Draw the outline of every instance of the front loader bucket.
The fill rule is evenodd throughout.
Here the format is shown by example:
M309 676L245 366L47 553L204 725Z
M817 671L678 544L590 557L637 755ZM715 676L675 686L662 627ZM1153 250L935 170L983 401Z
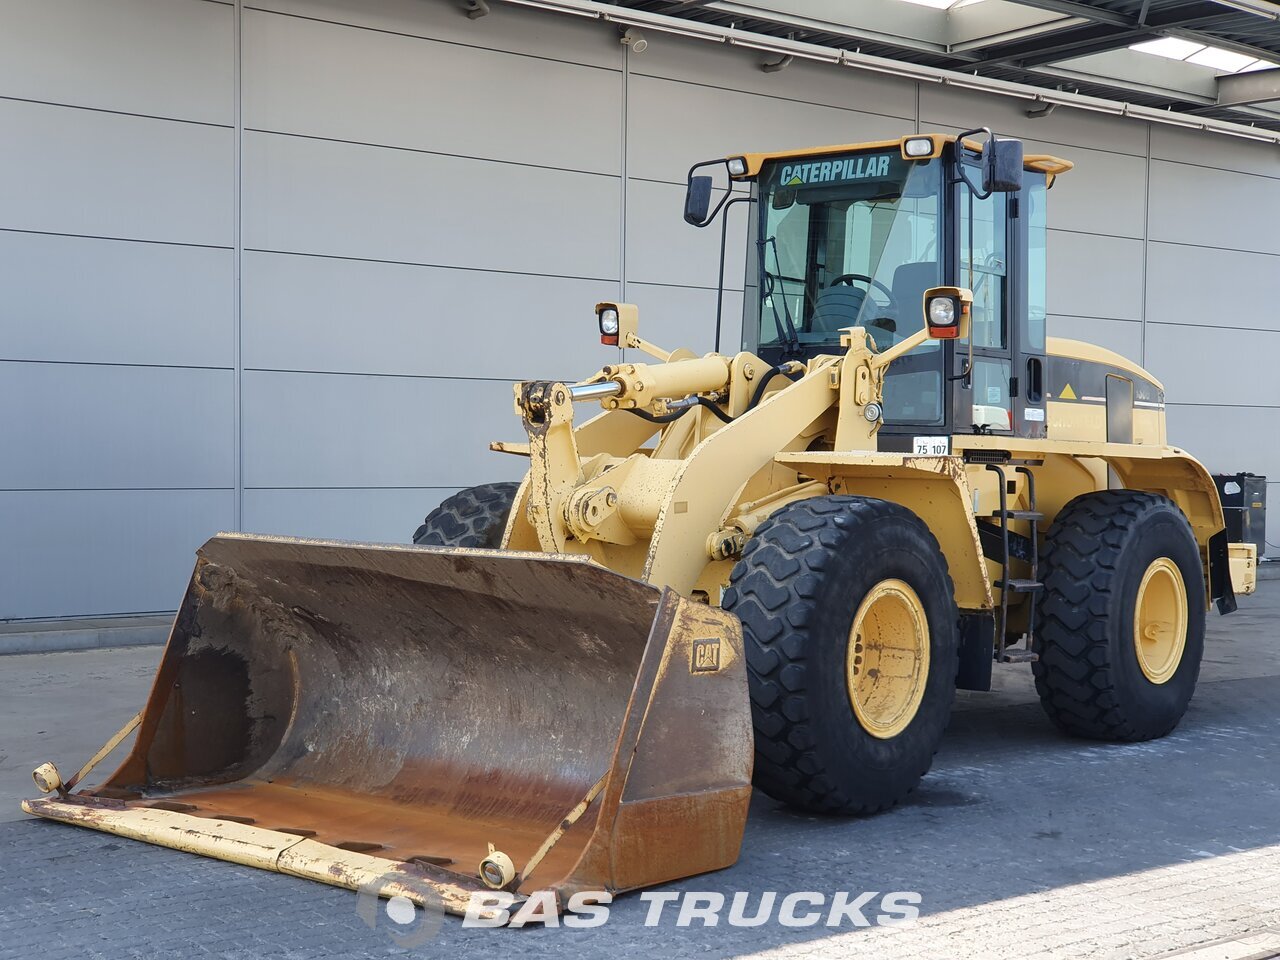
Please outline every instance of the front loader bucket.
M623 891L725 867L737 859L750 791L752 740L739 622L730 615L569 556L219 535L203 547L155 679L131 754L99 788L23 803L30 813L242 863L424 902L427 889L451 912L464 912L473 891L488 889L478 871L493 845L515 868L496 883L517 894L553 889L561 906L576 891Z

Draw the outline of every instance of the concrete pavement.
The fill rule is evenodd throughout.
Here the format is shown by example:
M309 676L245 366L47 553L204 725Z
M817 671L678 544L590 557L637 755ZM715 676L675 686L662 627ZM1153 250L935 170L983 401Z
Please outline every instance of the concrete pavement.
M1181 728L1163 740L1138 745L1107 745L1063 738L1052 729L1035 701L1027 667L1003 667L995 694L963 694L934 769L910 801L883 815L861 820L822 818L792 812L757 794L741 860L730 870L672 885L669 890L748 895L749 913L768 891L776 894L907 891L920 894L920 921L900 927L757 926L679 926L670 907L657 927L644 926L650 905L635 893L618 899L607 924L594 929L466 930L452 917L421 947L397 947L387 916L372 930L357 916L354 893L28 818L8 807L0 824L0 956L382 957L387 955L685 957L991 957L1156 957L1213 944L1214 958L1264 956L1280 920L1280 584L1267 584L1232 617L1212 615L1201 685ZM138 649L4 658L0 671L0 808L31 792L28 770L40 759L55 758L72 768L140 706L159 650Z

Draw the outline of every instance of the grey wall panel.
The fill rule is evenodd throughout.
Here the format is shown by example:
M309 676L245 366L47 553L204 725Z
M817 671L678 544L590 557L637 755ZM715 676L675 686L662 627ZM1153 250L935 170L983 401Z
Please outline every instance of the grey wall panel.
M226 125L233 124L234 7L197 0L51 0L0 0L0 96L45 101Z
M252 132L245 137L244 200L244 235L247 248L605 279L617 279L620 188L616 178L359 145Z
M0 99L0 130L4 130L6 176L0 179L0 227L120 238L231 246L233 239L234 134L231 129Z
M1227 326L1280 330L1280 312L1273 307L1276 290L1276 278L1280 273L1280 258L1272 254L1259 254L1153 241L1148 248L1147 314L1150 320L1209 326ZM1280 196L1279 180L1274 190Z
M1146 337L1147 365L1165 384L1167 399L1172 402L1280 407L1280 379L1277 375L1277 360L1280 356L1280 332L1161 324L1148 321Z
M764 60L776 60L777 56L669 35L651 33L649 47L643 54L631 57L629 67L633 79L640 75L662 77L789 101L746 101L743 106L757 117L757 134L767 134L765 119L785 122L785 112L811 104L818 104L913 120L916 110L916 85L912 81L855 70L836 70L798 59L782 71L768 75L759 69ZM855 126L834 122L820 139L790 146L851 142L865 139ZM752 149L741 145L738 150ZM705 117L711 123L715 117Z
M229 370L55 363L2 362L0 366L0 447L0 489L233 487L234 375Z
M467 380L248 371L244 376L244 478L246 487L375 487L464 486L489 480L519 478L527 461L522 458L489 452L487 443L496 439L523 440L526 435L514 413L511 383L500 380Z
M245 123L247 127L611 174L620 174L621 73L542 58L516 55L251 10L245 15ZM567 122L565 106L572 103L572 120Z
M1277 409L1251 407L1223 407L1188 405L1170 405L1167 410L1169 444L1185 449L1202 462L1213 473L1233 473L1246 471L1271 477L1280 477L1280 446L1270 441L1276 432Z
M101 490L65 492L0 492L0 602L0 619L53 618L71 616L103 616L177 609L194 565L194 552L209 536L234 524L232 491L177 491Z
M236 296L242 308L244 529L404 542L426 511L459 486L521 476L527 461L487 452L489 439L522 439L509 383L521 377L580 377L618 354L597 344L591 304L620 295L623 146L627 171L626 299L641 305L641 334L664 346L711 349L720 232L689 228L681 218L684 173L691 162L735 151L894 137L914 130L918 96L924 129L986 124L1079 164L1050 194L1052 331L1141 359L1143 294L1148 298L1148 365L1170 385L1170 435L1219 469L1252 469L1280 480L1280 453L1255 439L1274 434L1273 337L1219 329L1228 325L1280 329L1265 309L1275 258L1188 245L1275 251L1279 162L1271 149L1062 108L1043 120L1025 117L1026 103L803 62L764 75L759 52L651 33L647 52L627 58L629 103L622 103L624 53L614 24L495 5L492 15L470 21L455 0L246 0L242 82L247 126L244 144L244 274L237 290L230 248L234 241L235 150L232 121L234 6L190 0L50 0L41 4L0 0L0 113L8 171L0 204L0 361L0 378L0 444L12 454L0 463L0 617L121 613L174 607L201 540L235 521L235 375L233 366ZM1148 136L1156 160L1152 236L1147 252L1147 290L1142 285ZM742 287L744 209L734 209L727 284ZM738 345L741 293L726 297L724 349ZM167 241L181 246L42 236L38 232ZM46 491L39 488L172 487L216 489ZM204 121L206 126L100 112L104 110ZM22 103L22 99L64 102L91 110Z
M920 87L920 111L922 130L929 131L941 125L952 127L988 127L1000 133L1048 143L1090 148L1140 156L1146 156L1147 125L1083 110L1059 109L1048 117L1030 118L1026 115L1027 100L991 96L939 84L923 83Z
M1145 159L1111 152L1028 142L1024 145L1028 153L1042 152L1068 159L1076 164L1075 169L1057 178L1047 196L1049 223L1055 228L1139 239L1144 235L1146 210Z
M700 355L713 350L716 304L716 290L666 286L628 282L627 299L640 308L640 336L667 350L685 347ZM731 355L739 350L741 339L742 293L728 290L724 299L721 344L721 351Z
M504 5L499 15L472 20L461 14L455 0L247 0L247 9L275 11L297 16L446 41L469 47L503 50L534 56L613 68L620 68L624 50L613 25L575 17L549 16Z
M1049 316L1048 336L1076 340L1094 344L1114 351L1136 363L1141 363L1142 351L1142 323L1136 320L1117 320L1067 316Z
M1140 319L1142 315L1143 243L1137 240L1063 231L1050 228L1048 242L1048 309L1051 314L1121 319Z
M1151 149L1152 157L1280 178L1280 154L1273 145L1240 138L1226 137L1164 125L1151 125Z
M244 525L245 531L280 535L407 544L424 517L446 497L456 492L456 488L396 488L392 489L329 489L249 490L245 493Z
M1241 250L1280 254L1280 231L1275 228L1280 213L1280 192L1275 179L1157 160L1151 162L1151 201L1149 224L1149 239Z
M661 78L633 74L628 83L628 176L685 184L688 168L695 162L741 153L794 148L799 146L894 138L914 132L914 121L869 113L780 99Z
M720 223L704 229L692 227L683 220L684 185L633 180L628 183L626 234L628 281L714 288L717 281L720 258ZM742 290L743 282L746 219L741 204L732 210L726 246L725 288Z
M234 262L232 250L0 231L0 358L80 362L232 366L234 357Z
M398 374L417 376L476 375L522 379L578 377L581 369L599 362L594 303L618 296L617 283L304 256L248 252L243 259L242 345L245 367L287 370Z

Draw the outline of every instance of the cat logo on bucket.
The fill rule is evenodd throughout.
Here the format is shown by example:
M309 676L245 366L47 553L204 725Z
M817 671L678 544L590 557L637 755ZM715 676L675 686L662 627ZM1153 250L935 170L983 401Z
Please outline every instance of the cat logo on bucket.
M717 672L720 668L720 641L717 637L693 640L690 673L704 673Z

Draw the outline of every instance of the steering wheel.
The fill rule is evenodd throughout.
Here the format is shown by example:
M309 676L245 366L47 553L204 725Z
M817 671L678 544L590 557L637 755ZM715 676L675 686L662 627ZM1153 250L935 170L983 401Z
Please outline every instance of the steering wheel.
M874 289L878 289L885 294L887 303L877 305L888 314L869 319L869 326L877 327L891 334L896 333L897 326L894 317L898 313L892 291L882 283L869 276L856 273L845 273L834 278L828 286L828 290L840 284L851 284L855 280L866 284L869 292Z
M885 306L894 306L894 300L892 291L882 283L869 276L856 273L846 273L835 277L827 286L832 287L841 284L850 284L855 280L864 283L870 288L878 289L884 293L888 302Z

